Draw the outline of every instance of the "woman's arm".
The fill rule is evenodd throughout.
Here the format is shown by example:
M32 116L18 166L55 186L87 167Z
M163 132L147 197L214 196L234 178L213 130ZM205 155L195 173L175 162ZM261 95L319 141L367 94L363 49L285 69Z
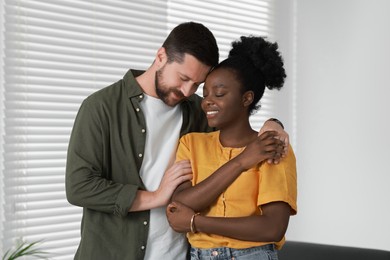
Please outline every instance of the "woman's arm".
M276 138L277 132L273 131L269 131L262 134L253 142L246 147L242 153L226 163L218 169L211 175L203 181L194 186L188 181L178 186L172 197L172 201L178 201L190 207L194 210L198 212L203 210L216 200L219 195L229 186L234 182L241 173L261 162L268 159L274 158L275 154L281 154L283 149L283 142Z
M290 215L291 213L291 207L287 203L279 201L266 204L261 207L262 211L262 215L243 217L230 218L222 217L209 217L200 215L196 215L193 219L193 227L194 231L198 232L214 234L247 241L266 242L280 241L283 237L287 229ZM178 232L191 232L191 219L195 213L191 208L179 203L171 203L167 209L167 214L168 220L172 228Z

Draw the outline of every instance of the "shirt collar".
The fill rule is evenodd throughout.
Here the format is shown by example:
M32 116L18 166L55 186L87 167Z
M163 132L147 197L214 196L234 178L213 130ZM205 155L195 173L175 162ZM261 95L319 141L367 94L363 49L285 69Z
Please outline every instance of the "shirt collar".
M138 83L135 78L145 72L141 70L134 70L130 69L124 76L123 79L125 86L125 87L127 91L127 95L129 98L137 96L143 95L144 93L142 89Z

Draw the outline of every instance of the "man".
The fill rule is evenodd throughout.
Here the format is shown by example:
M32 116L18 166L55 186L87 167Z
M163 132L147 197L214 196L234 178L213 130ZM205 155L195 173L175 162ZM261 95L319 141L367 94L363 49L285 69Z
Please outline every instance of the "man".
M190 164L185 162L173 164L170 168L170 160L175 151L179 137L188 132L210 131L205 116L200 107L201 98L194 94L198 87L205 79L208 73L218 62L218 49L215 38L209 30L201 24L191 22L181 24L174 28L157 52L154 62L145 72L129 70L123 79L89 96L82 104L75 121L69 145L66 172L66 189L68 201L72 204L83 207L83 217L81 227L81 240L75 258L84 260L91 259L118 260L133 259L186 259L187 245L185 238L170 228L165 215L165 208L173 192L179 184L192 178ZM268 121L268 129L277 129L283 136L287 135L279 125L273 121ZM276 155L276 160L282 155Z

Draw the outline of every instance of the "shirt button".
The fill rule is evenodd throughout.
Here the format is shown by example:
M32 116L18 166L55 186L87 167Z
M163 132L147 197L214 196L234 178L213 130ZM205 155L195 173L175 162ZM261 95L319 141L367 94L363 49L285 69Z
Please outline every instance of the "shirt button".
M144 250L145 248L145 246L141 246L141 250Z
M143 97L143 95L140 95L139 98L142 99Z
M148 223L149 222L145 221L142 223L146 226Z
M140 158L144 155L140 153L138 156L139 156Z
M143 129L141 131L142 133L146 133L144 132L147 130Z
M138 108L136 108L136 111L139 112L141 110Z

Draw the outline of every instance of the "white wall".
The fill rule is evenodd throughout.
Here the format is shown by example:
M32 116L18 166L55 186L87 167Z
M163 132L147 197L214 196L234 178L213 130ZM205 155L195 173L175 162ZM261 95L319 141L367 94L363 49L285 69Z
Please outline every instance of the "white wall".
M281 44L290 78L287 84L289 95L282 94L279 101L280 111L289 110L282 113L288 123L287 128L291 135L291 141L297 155L299 191L298 203L299 211L298 215L291 218L287 239L292 240L390 250L390 107L390 0L303 0L287 1L279 0L277 10L281 11L278 21L278 32L277 39Z

